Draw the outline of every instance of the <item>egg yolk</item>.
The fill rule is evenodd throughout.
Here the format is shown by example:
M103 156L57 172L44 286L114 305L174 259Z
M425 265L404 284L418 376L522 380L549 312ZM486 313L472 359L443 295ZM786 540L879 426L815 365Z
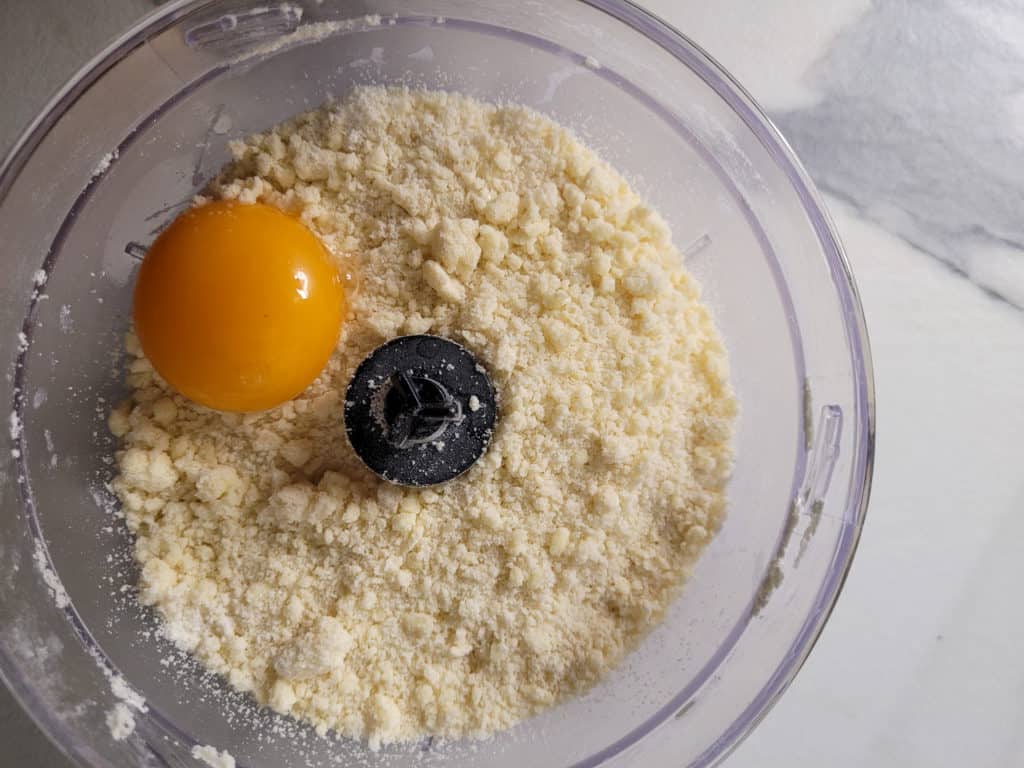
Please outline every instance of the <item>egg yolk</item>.
M154 242L140 267L134 294L134 323L143 351L156 370L178 393L216 410L243 412L266 410L300 394L322 370L336 344L345 310L344 284L332 256L315 235L299 221L268 205L219 201L183 212Z

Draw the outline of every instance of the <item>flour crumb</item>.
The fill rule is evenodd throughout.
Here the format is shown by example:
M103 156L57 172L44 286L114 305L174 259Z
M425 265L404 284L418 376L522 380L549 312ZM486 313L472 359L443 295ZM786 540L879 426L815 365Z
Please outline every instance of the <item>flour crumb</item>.
M212 746L196 745L191 749L191 756L195 759L201 761L211 768L235 768L236 764L234 757L226 751L219 751Z
M119 149L114 149L102 157L90 176L94 179L102 175L109 169L111 165L119 156Z
M132 689L125 679L120 675L112 672L109 677L109 681L112 694L124 703L141 712L145 712L147 708L145 700L139 693Z
M56 607L62 611L70 605L70 599L62 582L56 573L50 566L48 558L41 542L37 538L33 552L33 561L50 592Z
M116 741L122 741L128 738L134 731L136 723L133 715L128 706L123 703L118 703L106 713L106 721L111 737Z
M132 709L143 714L148 709L144 698L129 686L126 680L120 675L112 671L98 656L93 655L107 679L112 693L119 701L106 712L106 721L111 737L116 741L122 741L126 739L135 731L136 722Z

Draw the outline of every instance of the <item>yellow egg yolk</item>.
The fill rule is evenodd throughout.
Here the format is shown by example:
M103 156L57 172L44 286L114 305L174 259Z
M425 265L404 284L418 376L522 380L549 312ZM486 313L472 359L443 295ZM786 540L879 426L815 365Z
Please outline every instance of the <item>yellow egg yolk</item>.
M143 351L156 370L177 391L196 402L218 410L242 412L262 411L282 403L301 393L322 370L336 345L345 309L344 285L333 257L315 235L299 221L268 205L215 201L182 213L154 242L140 267L134 294L134 323Z

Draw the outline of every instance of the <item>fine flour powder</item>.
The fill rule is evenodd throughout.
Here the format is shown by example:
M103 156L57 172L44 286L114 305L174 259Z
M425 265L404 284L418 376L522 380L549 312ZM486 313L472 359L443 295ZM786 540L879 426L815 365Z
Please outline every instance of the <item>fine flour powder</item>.
M349 277L349 313L336 352L319 378L299 398L267 412L243 415L209 411L178 396L156 375L131 334L128 338L130 399L110 413L110 428L122 440L115 483L141 566L140 600L156 607L170 640L273 709L378 745L422 736L473 737L501 729L597 682L659 619L722 518L736 408L720 339L662 219L617 174L564 128L522 106L497 107L448 93L369 88L233 145L234 160L208 190L209 197L265 202L293 213L321 237ZM356 366L374 347L400 334L438 334L464 344L487 367L499 395L499 413L491 448L465 476L431 489L401 488L378 479L362 466L347 443L342 415L344 391Z

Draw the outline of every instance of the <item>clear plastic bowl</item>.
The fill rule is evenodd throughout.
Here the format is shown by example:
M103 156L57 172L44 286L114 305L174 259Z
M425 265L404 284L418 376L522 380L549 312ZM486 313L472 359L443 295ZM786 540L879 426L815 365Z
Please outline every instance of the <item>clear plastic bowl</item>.
M0 285L0 400L12 409L10 449L0 462L0 671L17 698L58 745L81 764L93 766L191 766L196 742L228 750L242 766L412 765L479 766L709 765L729 752L790 682L822 629L854 554L868 496L873 444L873 392L867 340L856 291L835 233L803 169L751 98L703 52L661 21L622 0L559 0L513 3L496 0L305 0L277 5L261 1L171 2L147 18L91 62L55 97L8 157L0 177L0 243L7 277ZM107 489L114 443L105 427L105 411L125 393L119 364L137 253L227 157L226 141L263 128L363 82L455 89L485 99L519 101L570 126L626 175L668 219L726 339L742 409L729 515L668 617L608 679L589 692L486 742L401 745L375 754L344 738L323 740L275 715L243 716L248 704L218 680L160 664L170 651L147 612L131 607L132 562ZM117 673L148 702L130 738L115 743L105 721L118 699Z

